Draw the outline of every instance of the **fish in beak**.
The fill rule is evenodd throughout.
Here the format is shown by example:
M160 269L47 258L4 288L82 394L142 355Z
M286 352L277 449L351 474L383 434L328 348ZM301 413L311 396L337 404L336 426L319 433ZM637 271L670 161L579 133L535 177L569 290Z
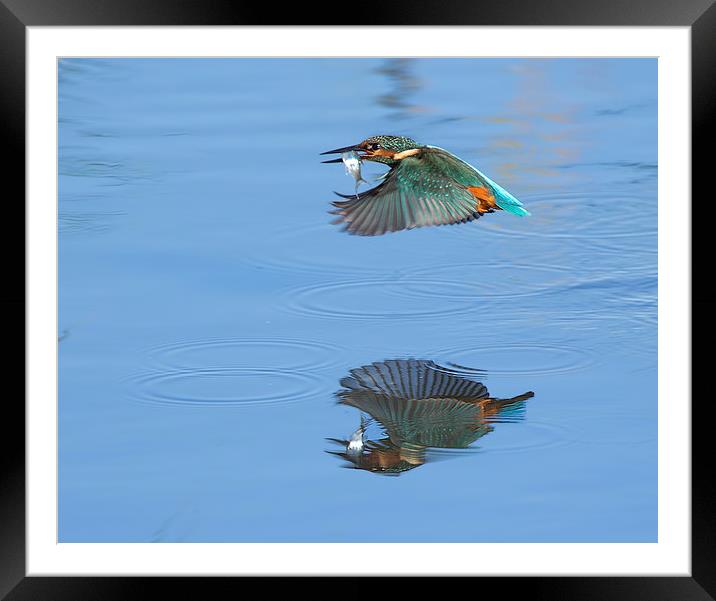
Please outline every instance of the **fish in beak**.
M358 455L363 452L365 445L364 436L368 422L361 413L361 420L360 425L356 431L351 436L346 445L346 453L353 455Z
M358 144L349 146L332 150L321 153L321 156L325 155L334 154L340 154L353 152L364 151ZM338 158L329 160L323 161L321 162L325 163L338 163L342 162L343 158Z
M322 163L337 163L341 162L345 165L346 173L354 178L355 184L355 194L358 198L358 188L361 182L368 183L362 176L361 171L361 156L356 152L363 149L359 146L355 145L325 152L321 155L337 153L341 153L341 157L336 159L325 161Z

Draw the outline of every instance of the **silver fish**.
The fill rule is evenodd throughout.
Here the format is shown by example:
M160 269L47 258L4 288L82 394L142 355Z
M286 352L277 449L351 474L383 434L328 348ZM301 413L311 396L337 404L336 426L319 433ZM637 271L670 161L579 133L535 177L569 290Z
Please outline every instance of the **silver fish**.
M345 166L346 174L351 175L355 181L355 191L357 197L358 195L358 189L360 182L369 183L364 179L362 178L361 171L361 160L358 154L353 151L341 153L341 158Z
M350 454L361 454L365 445L364 440L364 436L368 421L361 414L361 422L359 427L351 436L346 445L346 451Z

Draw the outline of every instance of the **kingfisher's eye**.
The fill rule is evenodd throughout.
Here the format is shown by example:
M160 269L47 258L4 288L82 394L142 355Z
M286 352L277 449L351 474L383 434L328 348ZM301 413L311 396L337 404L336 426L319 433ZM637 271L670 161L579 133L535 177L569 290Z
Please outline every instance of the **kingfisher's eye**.
M376 143L373 143L368 146L368 148L369 150L374 151L379 149L380 148L380 144Z

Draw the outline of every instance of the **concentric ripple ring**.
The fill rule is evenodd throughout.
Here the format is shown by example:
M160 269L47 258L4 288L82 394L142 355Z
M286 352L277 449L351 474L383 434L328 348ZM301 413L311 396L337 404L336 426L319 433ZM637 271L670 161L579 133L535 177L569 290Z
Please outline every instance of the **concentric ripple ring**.
M226 338L222 339L204 339L180 341L151 347L147 351L154 364L160 367L176 370L191 369L207 370L238 369L246 369L258 365L262 368L289 370L318 370L337 365L342 350L339 346L327 343L309 340L281 338Z
M522 343L486 346L476 342L475 346L459 346L436 351L431 355L451 369L468 376L472 373L482 374L484 369L492 376L538 375L561 374L585 369L597 362L592 352L563 345L526 344ZM480 368L474 370L463 365L473 365ZM514 363L516 358L522 359L522 363Z
M228 370L189 370L149 373L131 379L127 382L130 388L131 397L138 402L157 405L172 406L217 407L241 407L259 405L276 405L302 402L322 394L325 385L320 378L310 373L254 368L240 368Z
M417 283L440 287L443 291L452 289L462 291L460 295L446 295L439 304L434 297L417 295L412 297L406 296L403 289L407 282L403 279L381 279L326 283L291 289L284 293L288 300L281 303L280 308L295 314L324 318L347 320L373 320L422 319L444 317L461 314L478 308L468 293L471 288L469 284L458 282L447 282L440 280L418 280ZM378 293L390 301L385 309L377 308ZM374 294L369 296L365 293L365 288L374 288ZM349 305L356 302L354 309ZM371 298L372 302L365 300Z

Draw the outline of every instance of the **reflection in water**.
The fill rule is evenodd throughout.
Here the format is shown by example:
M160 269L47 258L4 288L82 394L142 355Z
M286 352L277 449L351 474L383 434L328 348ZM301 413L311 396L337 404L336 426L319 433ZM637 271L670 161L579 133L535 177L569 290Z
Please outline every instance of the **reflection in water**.
M569 176L577 177L572 173L558 172L557 166L578 160L582 152L579 127L575 122L576 105L573 100L564 100L562 93L551 81L553 65L552 60L530 59L517 62L509 68L516 83L514 95L504 106L505 113L486 117L486 123L499 126L489 141L487 152L497 158L495 176L507 186L513 186L516 190L535 191L545 187L553 192L555 188L564 186ZM554 97L561 95L559 102Z
M370 415L372 419L367 420L361 415L361 425L348 440L329 438L329 440L345 447L343 451L327 451L350 462L356 468L378 473L396 475L425 464L427 448L463 449L494 429L492 423L520 421L523 417L525 401L534 396L534 392L526 392L513 398L501 399L491 397L486 387L480 382L469 379L431 361L409 359L379 362L351 370L350 375L341 380L342 389L337 394L340 403L354 407ZM378 440L369 440L365 433L373 421L383 427L384 437Z
M388 58L381 67L376 70L380 75L385 75L392 85L389 92L378 97L376 101L378 105L394 110L393 118L403 119L415 113L425 112L427 108L410 102L410 96L414 95L423 85L422 81L411 72L417 60L412 58Z

